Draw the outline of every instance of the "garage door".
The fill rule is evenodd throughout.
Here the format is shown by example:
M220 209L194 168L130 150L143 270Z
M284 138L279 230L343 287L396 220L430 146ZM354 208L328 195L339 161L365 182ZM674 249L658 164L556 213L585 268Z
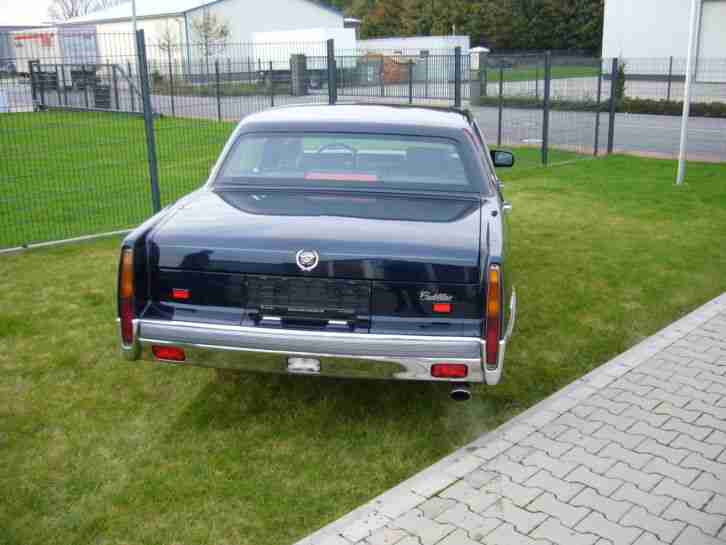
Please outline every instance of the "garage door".
M726 82L726 0L704 0L702 6L701 29L699 43L699 54L697 68L697 82Z

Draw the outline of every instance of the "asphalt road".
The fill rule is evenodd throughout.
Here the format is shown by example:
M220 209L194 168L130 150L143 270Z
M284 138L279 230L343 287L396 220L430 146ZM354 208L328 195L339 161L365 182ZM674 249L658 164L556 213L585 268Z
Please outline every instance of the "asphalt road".
M668 158L677 158L680 140L681 122L680 117L634 114L615 114L614 151ZM550 116L550 146L588 153L593 153L595 141L596 114L581 112L565 112L551 111ZM726 161L726 119L702 118L690 118L689 123L688 156L690 160L715 161ZM537 110L505 109L502 118L502 145L537 145L542 140L542 112ZM497 142L498 130L498 108L473 107L489 143ZM607 114L600 114L599 146L600 154L606 150L608 140L609 120Z

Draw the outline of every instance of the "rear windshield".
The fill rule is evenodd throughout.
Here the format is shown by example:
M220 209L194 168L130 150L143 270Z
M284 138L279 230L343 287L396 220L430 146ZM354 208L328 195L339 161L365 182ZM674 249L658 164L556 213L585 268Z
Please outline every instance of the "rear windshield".
M235 144L225 161L215 184L245 184L262 182L283 185L328 185L360 187L383 187L411 189L471 191L472 187L456 141L444 138L410 136L319 133L285 134L243 134Z

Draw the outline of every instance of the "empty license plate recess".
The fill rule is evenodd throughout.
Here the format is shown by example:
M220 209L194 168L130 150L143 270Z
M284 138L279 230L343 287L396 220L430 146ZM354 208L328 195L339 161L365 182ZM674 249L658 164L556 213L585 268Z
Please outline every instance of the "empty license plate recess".
M363 315L370 315L370 281L290 277L279 277L259 275L248 275L245 280L247 289L247 308L257 309L262 313L285 317L291 315L316 315L321 318L334 319L348 319Z

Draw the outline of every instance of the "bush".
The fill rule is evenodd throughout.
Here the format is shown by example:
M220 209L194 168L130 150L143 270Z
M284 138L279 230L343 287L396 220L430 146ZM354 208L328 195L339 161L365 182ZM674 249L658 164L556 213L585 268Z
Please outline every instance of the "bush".
M616 103L616 112L621 113L666 115L677 116L682 115L683 101L672 101L634 98L624 98ZM726 102L698 102L691 104L690 114L694 117L726 118ZM594 100L584 100L580 101L568 100L552 100L550 104L552 110L594 112L598 110L598 105ZM545 106L543 100L530 97L505 97L502 102L505 108L541 109ZM480 97L476 103L480 106L496 107L499 103L499 97ZM609 101L602 101L599 106L601 112L609 112Z
M290 84L287 82L274 82L274 89L271 89L269 80L252 83L222 82L219 87L219 94L223 97L270 95L273 91L275 95L290 95ZM154 85L153 94L168 95L173 94L178 96L216 97L217 92L217 87L215 83L205 84L191 84L183 82L174 82L173 86L166 81L162 81Z
M625 62L621 61L618 65L618 72L617 79L615 87L615 97L618 102L622 102L626 98L625 93L626 83L626 79Z

